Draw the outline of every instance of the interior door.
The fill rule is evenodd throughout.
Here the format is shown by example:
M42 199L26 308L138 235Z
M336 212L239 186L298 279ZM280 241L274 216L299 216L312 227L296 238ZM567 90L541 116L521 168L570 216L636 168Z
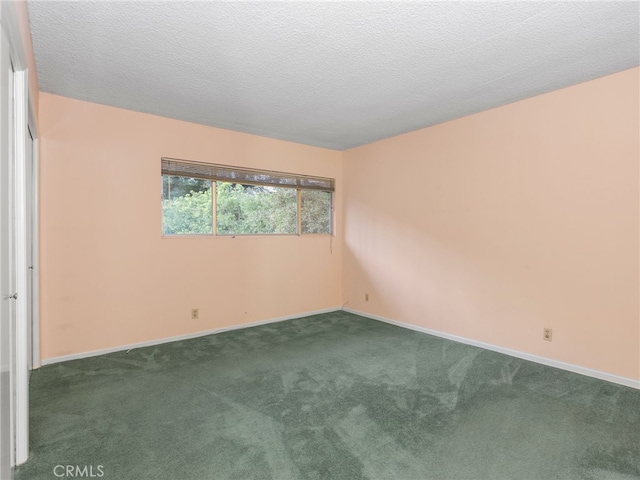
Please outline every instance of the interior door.
M13 112L12 91L13 69L10 62L8 42L4 34L0 29L0 234L0 292L2 296L0 300L0 444L0 480L11 479L15 453L14 446L15 433L13 396L15 390L13 385L15 362L12 346L15 333L15 302L16 296L14 240L15 224L13 194L14 176L11 152L12 147L11 130Z
M27 320L26 324L27 328L27 366L30 373L33 368L34 348L34 331L33 327L34 319L34 231L33 227L34 219L34 200L29 188L29 191L25 196L25 203L26 223L25 227L27 278ZM25 167L26 187L33 187L33 138L30 130L27 128L27 133L25 154L26 156Z

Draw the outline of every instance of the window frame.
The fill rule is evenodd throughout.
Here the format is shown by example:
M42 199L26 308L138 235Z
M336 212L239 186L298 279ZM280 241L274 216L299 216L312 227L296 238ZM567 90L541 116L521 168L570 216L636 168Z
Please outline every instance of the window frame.
M189 161L166 157L162 157L160 181L161 189L160 196L161 200L160 219L161 238L193 238L252 237L267 236L265 237L320 236L335 237L335 179L327 177L321 177L268 170L253 169L228 165ZM257 186L283 188L296 189L296 199L297 233L218 233L217 216L217 198L218 182L223 182L251 186ZM211 180L211 188L212 228L211 233L166 234L164 230L164 176L172 176L205 180ZM285 185L254 181L239 180L235 182L228 179L220 179L197 175L190 175L186 173L181 175L174 172L165 172L163 166L167 161L173 164L182 164L190 166L197 166L214 169L219 168L226 170L258 175L264 174L275 177L281 177L289 179L296 179L301 182L312 181L326 182L331 185L330 189L315 187L308 187L297 185ZM302 190L315 190L330 193L329 233L302 233Z

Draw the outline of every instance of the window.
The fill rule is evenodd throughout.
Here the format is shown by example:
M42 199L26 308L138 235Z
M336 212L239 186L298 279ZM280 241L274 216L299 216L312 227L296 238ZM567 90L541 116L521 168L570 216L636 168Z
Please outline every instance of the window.
M213 233L212 186L212 181L208 180L177 176L163 175L163 202L162 206L163 216L163 231L164 235L188 234L209 234Z
M276 234L332 234L332 199L334 188L334 179L297 175L271 171L243 169L228 166L179 161L165 158L162 162L162 207L164 235L213 235Z
M303 234L326 233L331 233L331 222L332 196L331 192L318 190L301 190L300 195L301 230Z

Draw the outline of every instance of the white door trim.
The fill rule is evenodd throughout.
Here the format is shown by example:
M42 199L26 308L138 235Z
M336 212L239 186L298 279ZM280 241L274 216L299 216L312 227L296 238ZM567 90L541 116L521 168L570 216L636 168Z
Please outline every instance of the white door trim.
M15 232L12 239L15 243L15 255L16 281L15 290L18 294L15 307L15 326L11 340L13 351L14 364L13 369L14 377L12 397L12 423L15 428L14 449L16 466L22 463L28 458L28 409L29 405L28 390L28 361L27 296L27 282L28 278L26 248L26 195L32 195L33 184L26 179L26 156L25 152L27 127L31 127L34 141L38 134L35 121L35 113L29 92L27 52L24 51L20 26L15 1L0 1L0 30L6 35L9 51L9 56L14 69L13 86L10 95L14 96L13 125L10 126L10 140L14 147L9 160L15 173L12 196L14 202ZM38 301L36 296L34 302L37 308ZM37 254L37 240L34 248Z
M15 384L16 392L16 465L23 463L28 459L28 407L29 403L28 380L28 300L28 274L27 247L27 224L26 201L29 190L26 177L26 145L28 104L27 99L27 72L23 70L14 72L14 132L15 214L16 236L15 243L16 265L16 289L18 296L16 303L16 320L15 343L16 378Z
M34 131L31 127L31 118L29 128L31 132L33 150L32 153L32 176L29 187L32 191L27 193L32 195L32 257L32 320L32 369L40 368L41 364L40 349L40 320L39 297L39 194L39 159L38 155L39 149L39 142L35 137Z
M0 256L2 279L0 283L2 287L2 314L0 318L2 325L1 365L0 372L2 379L0 404L2 417L0 433L0 475L4 479L8 475L12 477L15 464L15 347L15 265L14 244L15 240L14 229L14 165L12 129L13 115L13 72L11 64L10 49L4 23L4 9L0 8L0 63L1 67L0 110L0 175L3 179L0 183L0 202L2 206L0 214L3 230L0 240L2 251Z

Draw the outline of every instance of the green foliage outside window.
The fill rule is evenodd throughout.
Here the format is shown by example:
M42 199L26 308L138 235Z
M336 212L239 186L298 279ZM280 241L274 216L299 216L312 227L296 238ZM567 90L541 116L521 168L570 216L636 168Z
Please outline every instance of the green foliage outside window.
M216 196L216 230L218 234L226 235L257 234L296 234L298 229L297 214L297 189L266 186L243 185L217 181ZM163 231L164 235L197 234L211 234L213 230L213 222L212 181L173 176L163 176ZM301 190L301 217L302 233L309 234L320 233L331 234L331 193L322 191Z
M307 234L323 234L331 233L331 219L332 215L331 208L331 193L317 190L301 190L301 210L302 222L301 220L302 233Z
M224 182L218 182L216 203L217 209L217 233L222 234L297 234L297 197L295 189L243 185Z
M163 176L163 201L162 205L163 215L163 233L167 235L188 234L211 234L213 230L212 197L212 182L207 180L189 179L182 177L175 177Z

